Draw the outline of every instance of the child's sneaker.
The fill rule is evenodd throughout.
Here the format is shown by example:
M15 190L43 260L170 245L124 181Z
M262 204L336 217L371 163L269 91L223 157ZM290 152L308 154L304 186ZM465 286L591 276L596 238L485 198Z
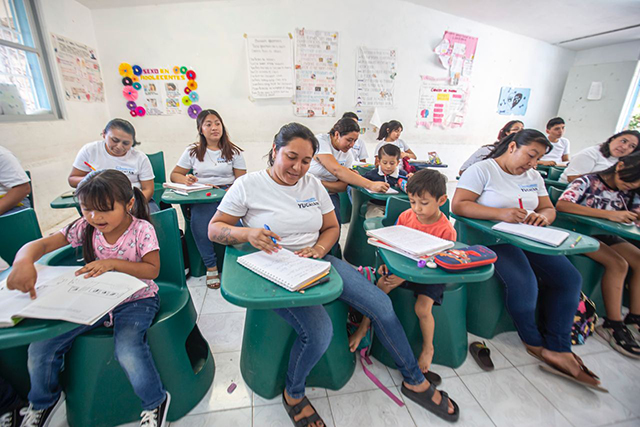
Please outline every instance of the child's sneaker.
M636 341L640 340L640 315L636 315L628 313L624 319L624 323L631 332L634 337Z
M629 330L622 321L614 322L606 319L602 325L596 327L596 332L610 344L614 349L620 353L630 357L640 359L640 347Z
M23 416L21 427L47 427L51 421L52 416L62 404L64 400L61 395L55 403L46 409L39 410L35 410L30 403L27 409L20 412Z
M170 395L168 391L166 394L166 399L156 408L152 410L144 411L141 413L141 417L140 427L166 427L166 418L168 410L170 403Z
M5 413L0 416L0 427L19 427L21 424L28 407L26 406L20 406L22 407L17 407L8 412Z

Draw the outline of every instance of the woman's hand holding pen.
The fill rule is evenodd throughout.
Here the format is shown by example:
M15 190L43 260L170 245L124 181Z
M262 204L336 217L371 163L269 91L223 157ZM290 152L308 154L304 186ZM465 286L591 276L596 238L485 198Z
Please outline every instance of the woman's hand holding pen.
M505 222L512 223L520 223L524 222L528 214L527 210L519 208L506 208L501 210L498 220L499 219Z
M371 183L368 189L369 190L373 192L380 193L386 193L389 188L390 187L388 183L379 181L370 181Z
M546 216L539 214L535 212L531 212L526 218L524 222L526 224L543 227L549 225L550 223Z
M250 228L248 234L248 240L251 245L257 249L264 251L269 254L273 252L277 252L282 247L276 242L282 239L279 236L270 230L267 230L263 228Z
M184 177L186 178L185 183L187 185L192 185L198 181L198 178L192 174L188 174Z

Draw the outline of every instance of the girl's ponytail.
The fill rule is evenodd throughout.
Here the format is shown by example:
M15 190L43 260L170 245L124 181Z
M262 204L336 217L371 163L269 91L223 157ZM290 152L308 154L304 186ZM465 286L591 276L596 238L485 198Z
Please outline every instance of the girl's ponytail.
M148 203L144 195L140 189L136 187L133 187L134 204L130 212L135 218L151 222L149 210Z
M389 124L390 123L386 122L384 123L383 123L379 130L379 134L378 135L377 140L384 140L388 135L388 130Z

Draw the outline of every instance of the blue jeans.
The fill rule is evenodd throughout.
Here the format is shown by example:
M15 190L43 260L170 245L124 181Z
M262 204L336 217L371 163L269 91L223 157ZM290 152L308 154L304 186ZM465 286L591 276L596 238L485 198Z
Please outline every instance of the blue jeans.
M376 335L394 360L406 383L413 385L421 384L425 378L419 367L405 333L393 309L390 298L376 286L372 286L368 280L347 263L331 255L326 255L324 259L330 262L343 280L343 294L338 298L371 319ZM280 309L273 310L278 314L296 330L298 336L291 350L286 381L286 392L293 398L304 397L306 378L311 370L320 359L330 344L333 332L331 321L323 306L311 306Z
M211 203L195 204L191 205L191 229L194 240L205 265L209 269L217 266L217 260L213 244L208 237L208 227L211 220L215 214L219 205L219 201L215 203Z
M130 302L116 307L113 311L115 356L130 381L134 391L140 399L144 410L154 409L164 401L166 393L155 365L146 338L146 331L150 326L159 308L159 298L155 296ZM45 409L54 404L60 395L59 374L63 364L63 357L71 347L75 338L83 333L100 326L109 319L108 313L92 325L84 325L51 339L32 343L28 350L28 367L31 383L31 388L28 397L35 410Z
M12 208L0 216L2 216L14 213L31 207L31 204L28 198L26 198L22 200L22 202L23 206L16 206Z
M561 352L571 352L570 335L574 317L578 305L582 283L581 275L565 256L555 256L535 254L507 244L490 247L498 256L495 268L497 277L504 283L506 307L514 322L519 335L523 342L531 346L542 346L552 351ZM535 314L538 301L542 304L540 315L543 327L541 332L536 323ZM541 279L539 284L537 278Z
M342 225L341 216L340 201L340 197L338 193L332 193L334 194L330 194L330 198L334 206L335 212L338 222L339 225Z
M152 213L159 212L160 210L159 206L158 205L153 198L149 200L148 204L149 208L149 212Z

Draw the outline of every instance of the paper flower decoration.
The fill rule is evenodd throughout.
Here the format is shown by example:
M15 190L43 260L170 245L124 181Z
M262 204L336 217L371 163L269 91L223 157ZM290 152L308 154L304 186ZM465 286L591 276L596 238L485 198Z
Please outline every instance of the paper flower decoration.
M189 96L184 96L182 99L182 101L183 105L188 106L190 106L192 102Z
M199 96L196 91L191 91L188 95L192 102L198 102L199 98Z
M135 111L139 117L143 117L146 113L146 111L144 107L140 106L138 106Z
M137 100L138 96L138 91L136 90L131 86L125 86L123 89L123 94L124 98L128 101L133 101Z
M193 104L189 106L188 110L188 114L192 119L196 119L199 114L202 110L202 108L197 104Z
M132 67L127 63L121 63L119 67L119 72L121 76L126 77L131 77L134 75L132 69Z
M191 80L195 80L196 76L196 73L192 70L188 70L186 74L187 79Z
M123 85L127 86L131 86L133 82L131 78L129 77L124 77L122 80Z
M127 108L130 110L134 110L137 106L137 104L136 103L132 101L128 101L126 104Z
M136 65L135 64L132 68L133 74L136 76L138 76L142 74L142 70L140 66Z
M134 84L132 85L134 89L139 90L142 88L141 84L138 82L134 82L136 83L132 83Z
M195 80L189 80L187 84L188 88L192 90L192 91L197 89L198 85Z

